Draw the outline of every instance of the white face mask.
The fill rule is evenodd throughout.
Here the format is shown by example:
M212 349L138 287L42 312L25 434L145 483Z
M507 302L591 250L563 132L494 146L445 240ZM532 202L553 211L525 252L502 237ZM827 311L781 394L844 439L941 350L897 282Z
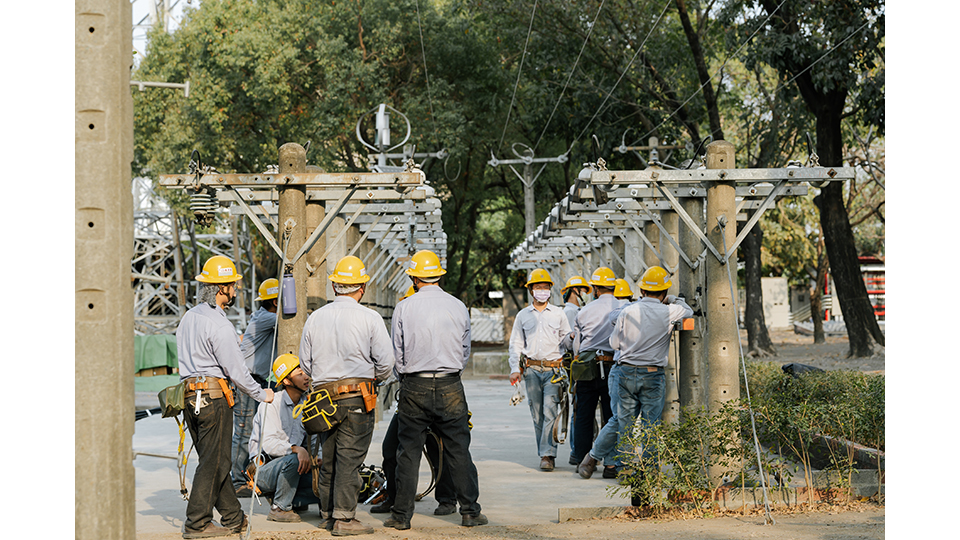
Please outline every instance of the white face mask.
M543 303L548 301L551 295L551 290L538 290L531 291L534 298L537 302Z

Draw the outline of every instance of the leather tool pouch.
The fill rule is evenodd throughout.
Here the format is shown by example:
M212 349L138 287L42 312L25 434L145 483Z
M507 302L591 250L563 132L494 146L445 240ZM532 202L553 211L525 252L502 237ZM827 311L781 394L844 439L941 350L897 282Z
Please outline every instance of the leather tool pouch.
M232 391L227 384L226 380L222 379L217 379L218 383L222 390L223 394L227 401L229 406L232 408L235 402Z
M338 424L346 415L346 410L334 402L329 391L325 389L313 389L303 402L294 408L293 413L294 418L300 417L305 430L311 434L322 433L328 431Z
M576 356L571 363L571 378L575 381L589 381L600 377L599 364L596 359L597 355L596 351L588 351Z
M360 383L361 396L362 395L366 412L370 412L375 409L377 401L377 396L372 382Z

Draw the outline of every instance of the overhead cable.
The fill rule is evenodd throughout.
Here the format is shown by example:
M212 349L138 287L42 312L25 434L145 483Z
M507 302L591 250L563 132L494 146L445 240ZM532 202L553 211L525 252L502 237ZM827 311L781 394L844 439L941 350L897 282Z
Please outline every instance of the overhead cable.
M525 41L522 55L519 64L518 73L511 100L502 134L497 149L497 154L501 149L511 114L517 90L530 37L538 1L535 0L529 24L527 37Z
M540 135L533 148L535 152L540 142L543 138L562 99L566 89L576 69L583 52L590 37L596 25L599 15L602 10L605 0L601 0L600 5L591 25L589 30L576 59L569 73L562 90L552 111Z
M566 152L568 154L575 144L587 131L600 112L606 104L613 92L622 80L642 50L649 37L659 24L670 4L671 0L667 0L660 14L654 24L630 61L621 74L617 81L611 89L591 119L574 141L570 144Z
M420 41L426 85L430 114L434 130L435 142L439 148L440 145L439 136L432 101L432 97L430 89L429 78L425 53L419 6L419 0L417 0L416 5L417 19Z

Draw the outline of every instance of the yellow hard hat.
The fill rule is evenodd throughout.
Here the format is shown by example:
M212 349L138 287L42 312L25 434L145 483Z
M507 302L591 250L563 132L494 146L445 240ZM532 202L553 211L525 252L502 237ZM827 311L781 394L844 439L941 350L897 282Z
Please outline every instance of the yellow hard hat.
M367 282L371 277L365 272L365 267L360 259L355 256L345 256L338 261L335 267L333 274L327 277L332 281L336 283L348 285L355 285Z
M402 298L403 299L405 299L411 296L416 292L413 286L411 285L407 290Z
M550 283L552 287L553 283L554 284L550 276L546 270L539 268L532 271L529 279L525 285L525 287L529 287L533 284L540 283Z
M273 361L272 371L278 383L282 381L286 377L300 365L299 358L293 354L288 353L279 356Z
M258 301L267 300L277 298L279 295L279 281L273 277L262 282L258 290L259 296L253 300Z
M669 278L669 274L662 268L658 266L652 266L645 271L640 280L639 287L641 290L652 291L662 291L668 289L673 285Z
M617 278L614 293L615 298L632 298L633 294L629 284L625 279L621 278Z
M195 276L195 280L205 283L221 284L226 283L232 283L241 279L242 275L238 274L235 266L229 258L219 255L211 257L206 261L200 275Z
M421 250L414 254L409 261L409 268L405 271L409 276L424 278L440 277L447 272L441 267L439 258L434 252L427 250Z
M560 290L563 292L572 287L583 287L588 289L589 285L585 279L579 275L575 275L567 280L565 286Z
M601 267L594 271L589 282L590 285L613 288L616 286L616 278L614 272L610 269L606 267Z

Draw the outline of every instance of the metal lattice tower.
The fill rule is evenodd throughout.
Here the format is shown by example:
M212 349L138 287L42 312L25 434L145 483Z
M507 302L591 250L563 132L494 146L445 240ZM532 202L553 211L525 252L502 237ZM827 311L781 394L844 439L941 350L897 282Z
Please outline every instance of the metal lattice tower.
M197 287L194 278L199 272L205 258L214 255L224 255L234 261L245 285L234 306L227 311L228 318L245 329L246 316L243 307L252 305L256 280L255 267L252 263L252 247L249 229L245 220L230 215L226 209L217 213L213 227L215 233L198 233L194 220L180 216L175 226L175 213L156 192L150 179L139 177L132 181L134 204L134 252L131 262L131 278L134 290L134 319L136 335L174 333L183 312L196 304ZM234 241L234 228L236 228L236 245Z

